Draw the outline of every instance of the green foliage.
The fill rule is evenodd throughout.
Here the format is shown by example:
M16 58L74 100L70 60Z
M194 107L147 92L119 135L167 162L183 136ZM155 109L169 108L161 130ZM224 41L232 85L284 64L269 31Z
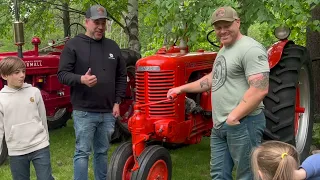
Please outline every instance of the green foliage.
M318 147L320 147L320 123L315 123L314 126L313 131L312 135L313 133L313 144L317 146Z
M180 37L185 36L188 40L188 44L191 50L195 50L200 48L208 50L212 47L206 40L206 36L207 32L212 29L210 22L210 17L216 6L222 5L222 2L222 1L216 1L194 0L171 0L161 1L159 0L154 3L150 3L146 8L147 10L141 13L142 21L143 26L147 26L149 30L154 37L160 39L161 45L157 45L157 47L162 46L166 41L166 44L171 45ZM230 5L235 4L231 1L223 1L225 3ZM201 47L199 45L205 45ZM179 42L176 43L179 45Z
M169 0L163 1L157 0L153 3L148 3L148 5L141 5L140 8L143 12L140 11L140 30L143 25L145 31L139 34L146 34L148 41L144 41L143 36L141 38L142 46L153 47L161 47L165 41L170 45L179 37L184 36L188 38L188 44L191 50L196 50L200 48L207 50L213 50L212 46L206 42L206 35L212 28L210 24L211 13L219 6L231 5L238 11L241 21L241 29L242 33L252 36L267 47L271 46L276 40L273 34L275 28L279 26L288 26L292 31L289 38L301 45L305 45L306 37L306 26L314 30L320 30L320 20L309 21L311 16L310 12L315 5L319 4L319 0L299 0L295 1L287 0L269 0L255 1L249 0L225 1L219 0L215 1L203 0ZM150 34L157 39L150 42ZM145 47L142 51L149 49ZM186 29L183 27L186 23Z
M248 30L248 36L252 37L253 38L262 44L266 47L268 47L272 45L273 43L277 41L277 40L272 31L270 31L270 26L266 23L256 23L252 25L251 25Z
M309 27L314 30L320 30L319 25L319 21L310 21L311 15L311 11L315 6L315 5L320 3L320 0L307 0L309 1L301 0L296 1L286 0L277 1L275 0L270 1L268 0L264 0L265 7L268 11L269 17L263 17L264 14L261 14L257 20L261 22L268 22L270 31L274 30L277 26L285 26L290 28L291 32L290 39L301 45L305 45L306 37L306 28ZM270 38L270 32L263 38L267 39Z
M320 20L309 21L311 16L310 12L315 6L319 4L319 0L263 0L259 1L245 0L218 0L214 1L208 0L139 0L139 37L141 44L141 52L145 55L149 55L154 53L164 45L170 46L175 42L179 46L179 37L184 37L188 41L189 49L192 51L203 49L212 51L217 50L208 43L206 39L207 33L213 29L210 22L212 12L218 7L228 5L233 6L239 13L241 20L241 32L256 39L267 47L268 47L276 41L273 34L275 27L280 26L287 26L293 29L289 38L293 40L298 44L305 45L306 37L306 27L320 31ZM24 21L25 25L25 38L26 44L24 49L28 49L32 48L30 41L33 36L39 36L43 43L40 45L44 47L49 39L63 39L63 29L61 5L66 2L70 8L70 18L71 22L83 22L83 14L90 5L97 4L101 4L106 7L108 13L125 27L125 22L123 18L126 13L129 5L127 0L96 1L88 0L83 1L79 0L68 1L62 0L20 0L20 19ZM0 36L0 51L16 50L13 40L12 22L14 21L14 13L12 4L13 0L3 0L0 4ZM128 36L124 33L127 31L114 22L112 26L112 31L106 35L120 44L123 48L127 47ZM214 36L211 37L215 40Z

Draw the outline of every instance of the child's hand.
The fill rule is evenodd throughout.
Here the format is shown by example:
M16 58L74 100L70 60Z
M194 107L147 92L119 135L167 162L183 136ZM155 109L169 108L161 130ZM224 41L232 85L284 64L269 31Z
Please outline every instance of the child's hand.
M295 180L302 180L306 179L307 173L306 175L306 171L302 168L298 169L300 170L295 170L294 173Z

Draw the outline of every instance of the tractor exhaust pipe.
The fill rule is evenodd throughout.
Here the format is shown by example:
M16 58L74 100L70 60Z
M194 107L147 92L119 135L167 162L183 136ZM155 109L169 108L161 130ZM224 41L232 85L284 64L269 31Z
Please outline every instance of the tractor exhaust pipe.
M23 58L22 46L23 46L25 42L24 41L24 33L23 22L20 22L19 17L20 16L19 11L20 8L19 7L18 0L14 0L14 6L15 20L13 24L14 32L14 37L15 45L19 46L18 47L18 57Z
M180 45L179 43L180 53L182 54L186 54L187 52L187 44L186 40L185 33L187 29L187 25L186 23L182 21L181 24L182 22L182 26L181 28L183 33L181 37L180 38ZM180 11L182 12L184 8L184 4L182 1L180 4Z

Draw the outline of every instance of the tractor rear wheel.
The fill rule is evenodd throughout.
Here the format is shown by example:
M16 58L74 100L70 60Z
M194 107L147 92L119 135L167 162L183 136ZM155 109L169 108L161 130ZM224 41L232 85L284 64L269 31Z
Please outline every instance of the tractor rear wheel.
M3 139L1 143L2 143L2 147L1 145L2 149L0 155L0 167L6 160L8 155L8 151L5 140L5 137L3 137Z
M156 179L161 180L170 180L172 175L172 163L171 159L170 154L167 149L161 146L157 145L147 146L146 148L139 157L138 161L140 166L140 168L132 173L131 180L152 180Z
M47 116L48 126L49 129L56 129L61 127L66 126L67 121L71 118L71 112L69 112L68 113L67 108L63 108L59 109L55 112L54 116Z
M133 106L135 99L135 65L137 61L141 58L140 54L132 50L128 49L121 49L121 54L125 61L126 61L127 73L127 88L125 97L120 105L120 116L117 120L115 126L115 131L112 136L111 141L111 143L113 143L127 140L131 135L128 129L128 122L129 118L133 115Z
M113 180L130 180L131 174L131 170L133 167L135 162L134 161L133 153L132 148L132 143L130 142L126 142L117 147L117 148L113 153L109 164L108 173L108 179Z
M275 67L270 70L269 92L264 100L265 108L264 112L267 120L267 129L265 130L264 137L265 140L276 140L285 142L294 145L300 154L300 159L304 160L309 154L312 138L312 131L314 119L313 114L313 104L314 102L312 76L311 61L306 48L293 44L288 44L284 49L280 62Z

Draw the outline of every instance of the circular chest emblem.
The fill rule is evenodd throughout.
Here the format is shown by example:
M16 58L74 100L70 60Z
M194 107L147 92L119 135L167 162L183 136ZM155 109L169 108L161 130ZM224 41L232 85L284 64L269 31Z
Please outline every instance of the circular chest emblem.
M215 91L219 89L225 83L226 79L226 74L227 70L226 63L224 56L220 56L215 60L213 68L213 76L212 87L212 91Z

